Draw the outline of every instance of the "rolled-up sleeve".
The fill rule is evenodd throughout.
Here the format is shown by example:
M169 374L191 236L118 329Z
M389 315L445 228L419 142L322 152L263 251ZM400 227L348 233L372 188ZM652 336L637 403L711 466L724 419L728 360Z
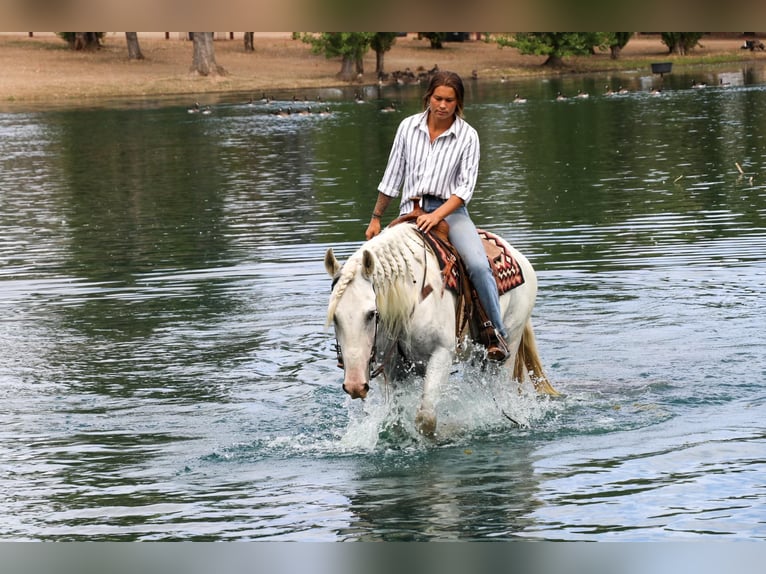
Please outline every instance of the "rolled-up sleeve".
M478 176L478 172L480 156L480 148L478 135L476 131L471 129L465 143L460 161L460 166L456 176L455 187L451 192L463 200L465 204L468 204L473 195Z
M398 128L392 146L387 165L382 178L377 188L379 192L392 197L398 197L405 176L406 164L406 144L404 135L405 125L404 121Z

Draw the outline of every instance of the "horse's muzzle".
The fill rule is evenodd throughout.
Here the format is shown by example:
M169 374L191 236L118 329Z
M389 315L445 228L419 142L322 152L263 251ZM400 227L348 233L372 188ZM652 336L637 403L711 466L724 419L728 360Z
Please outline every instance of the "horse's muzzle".
M354 388L351 392L347 387L345 383L342 386L344 391L351 396L352 399L356 399L358 398L365 399L369 390L369 384L365 383L362 387L358 388Z

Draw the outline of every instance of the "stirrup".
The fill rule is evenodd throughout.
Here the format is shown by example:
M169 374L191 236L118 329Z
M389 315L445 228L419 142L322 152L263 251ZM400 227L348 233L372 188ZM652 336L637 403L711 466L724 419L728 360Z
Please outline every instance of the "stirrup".
M486 348L487 358L492 361L500 363L504 363L510 356L510 352L507 344L503 336L494 327L488 337L488 343Z

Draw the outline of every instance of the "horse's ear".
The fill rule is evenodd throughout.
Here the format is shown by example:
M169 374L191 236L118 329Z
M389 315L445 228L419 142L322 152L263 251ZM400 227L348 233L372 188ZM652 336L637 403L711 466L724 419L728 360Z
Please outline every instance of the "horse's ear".
M367 279L371 279L374 268L374 260L373 256L370 251L364 249L363 256L363 266L362 270L363 276Z
M324 258L324 262L325 268L328 273L333 278L342 266L340 264L334 255L332 248L328 248Z

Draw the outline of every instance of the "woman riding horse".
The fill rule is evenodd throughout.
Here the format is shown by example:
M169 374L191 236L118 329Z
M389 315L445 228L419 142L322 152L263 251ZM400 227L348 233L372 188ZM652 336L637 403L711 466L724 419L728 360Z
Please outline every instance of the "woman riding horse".
M501 315L497 286L481 240L466 208L473 195L478 172L480 150L478 134L463 118L464 88L461 78L453 72L439 71L433 75L423 99L424 111L406 118L399 124L383 177L378 187L378 198L365 234L368 241L381 232L380 220L392 199L401 193L400 216L412 212L419 200L424 213L416 218L417 227L426 233L444 219L449 225L449 238L463 260L480 302L491 322L487 355L489 359L500 362L507 360L510 354L506 340L507 334Z
M372 379L381 373L384 387L422 375L422 395L415 421L418 431L427 436L434 436L437 421L436 408L456 359L465 360L470 357L470 345L460 349L466 336L458 329L457 294L448 287L436 256L420 231L408 223L389 227L365 243L341 265L329 247L323 264L334 283L328 306L327 323L334 326L339 361L344 371L342 388L352 398L366 399ZM530 381L538 392L557 395L545 376L536 346L531 317L537 290L536 273L527 258L497 236L496 241L516 263L523 281L500 296L502 322L509 333L508 344L513 359L505 362L504 369L518 383Z

